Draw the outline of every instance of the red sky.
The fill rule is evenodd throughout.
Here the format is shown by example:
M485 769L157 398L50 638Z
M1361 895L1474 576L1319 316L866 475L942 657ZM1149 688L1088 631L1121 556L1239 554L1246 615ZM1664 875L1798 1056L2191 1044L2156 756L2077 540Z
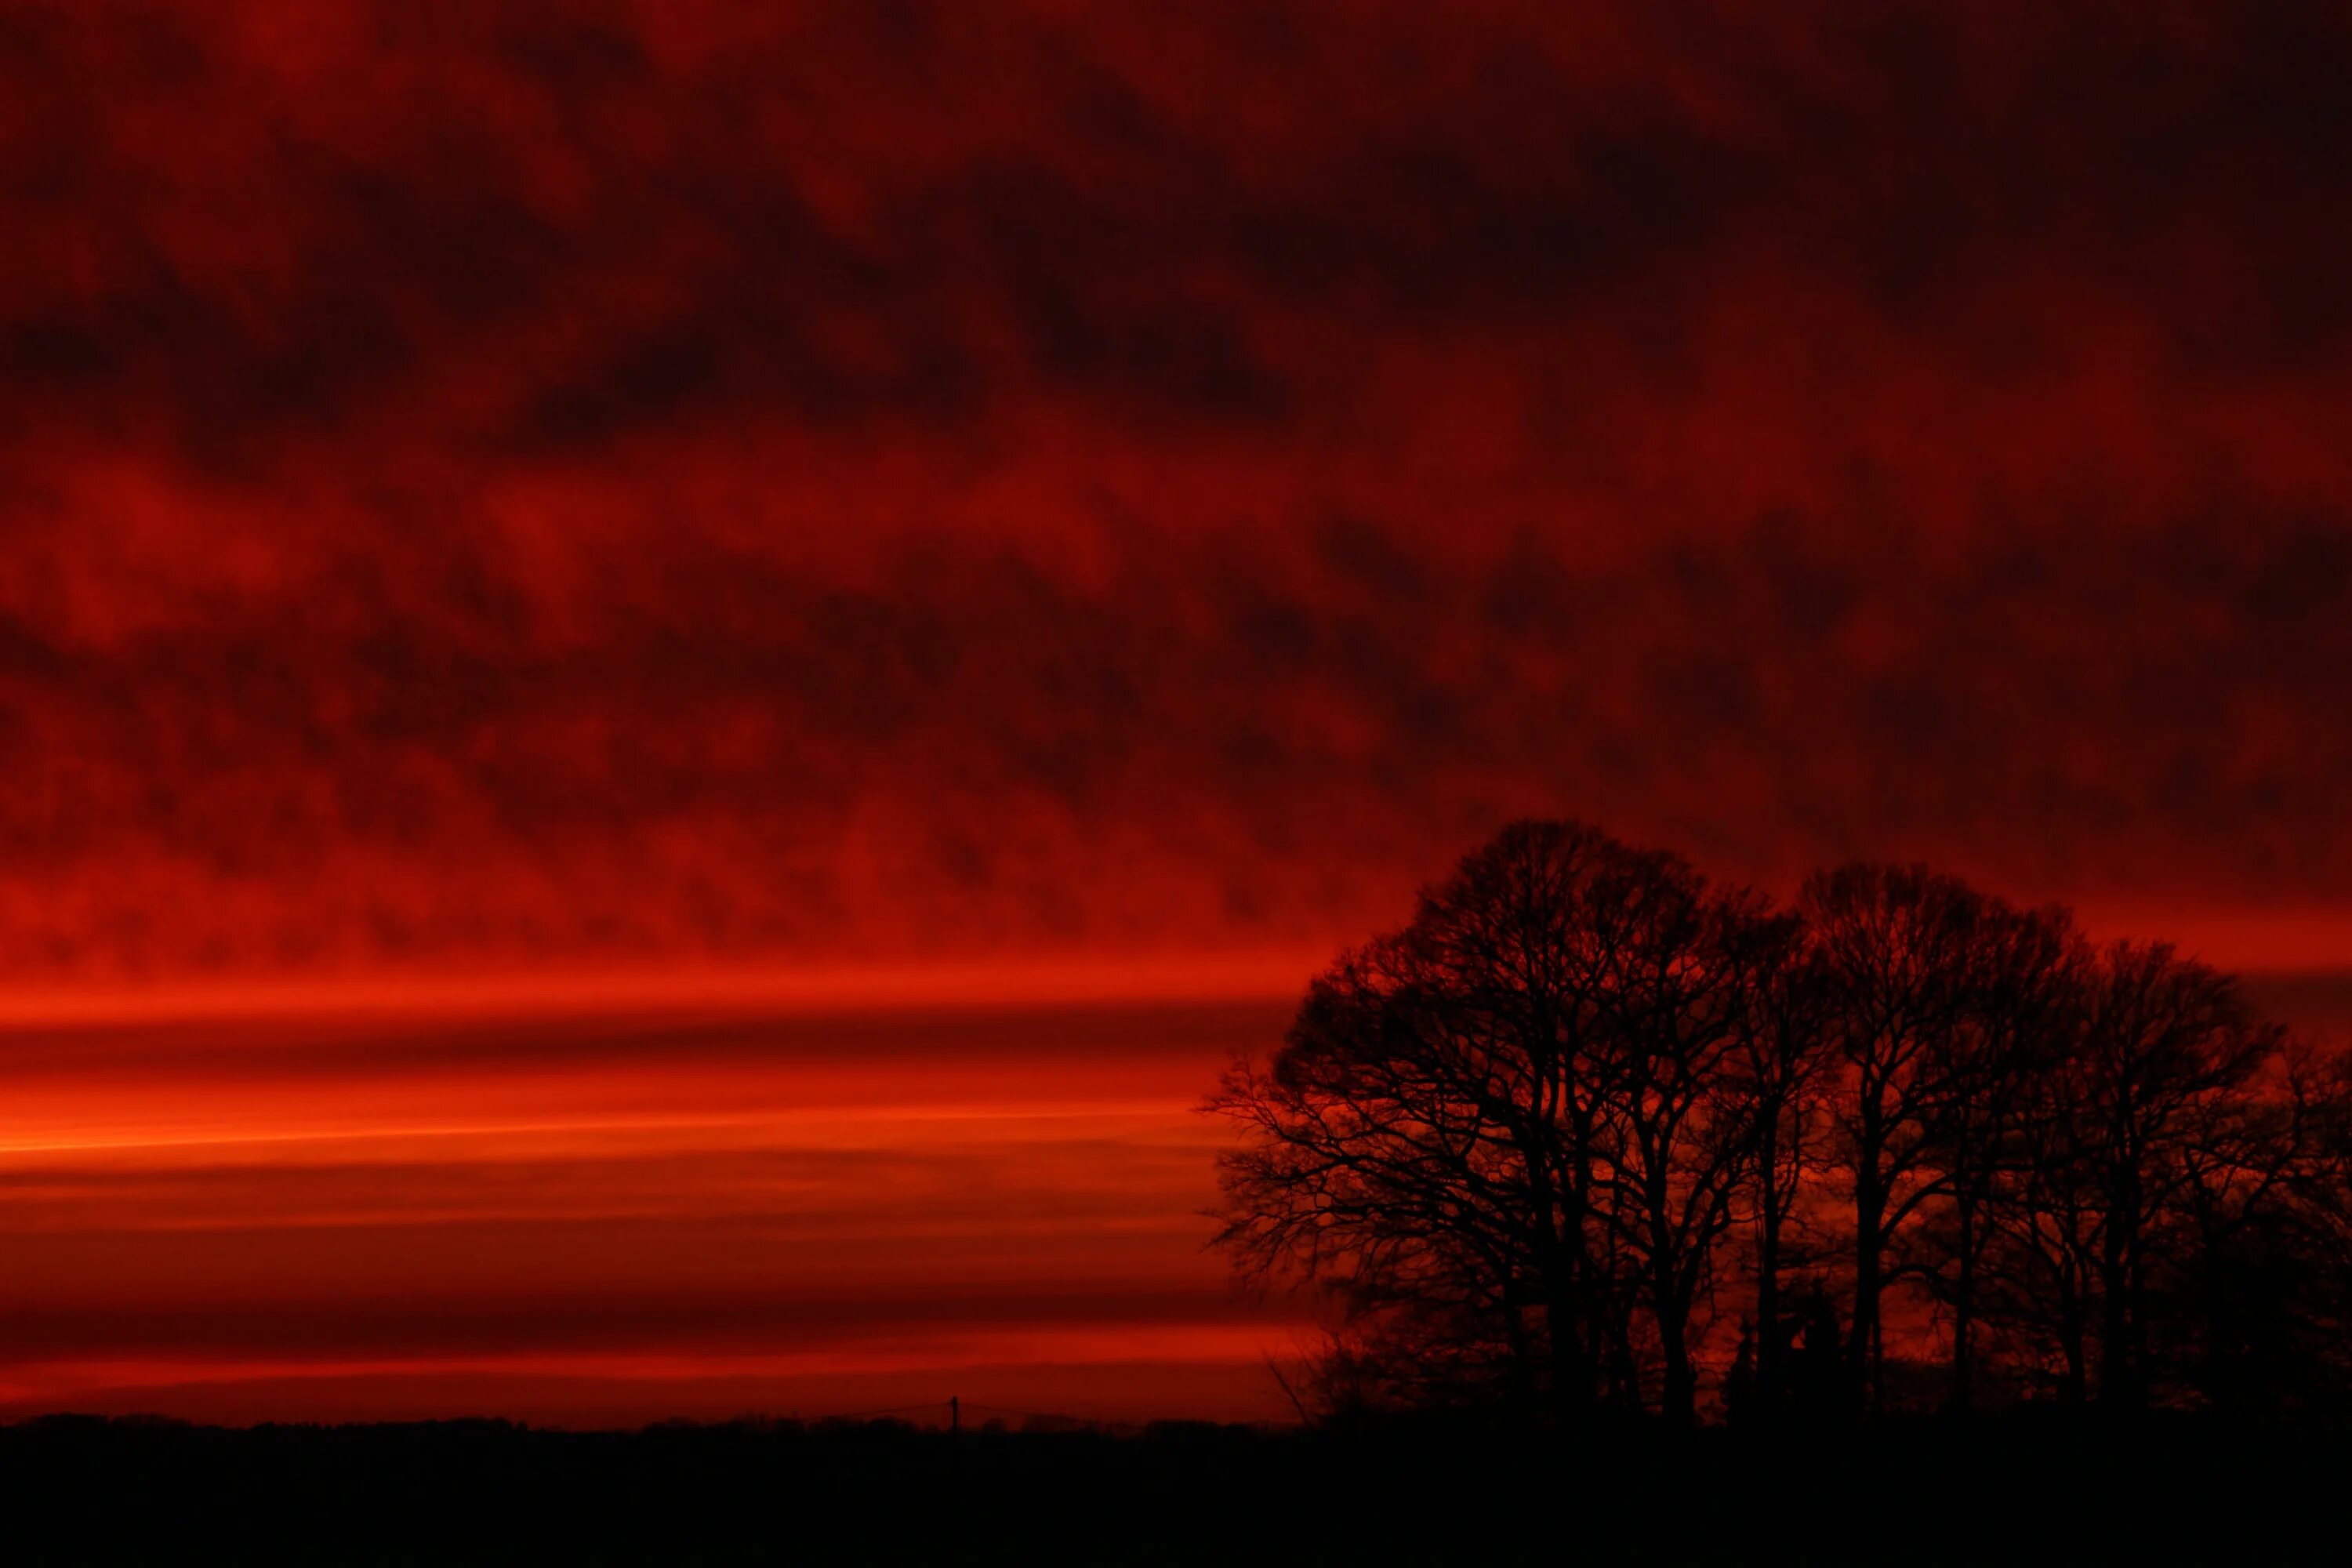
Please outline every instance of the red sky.
M0 1007L7 1374L26 1408L127 1383L149 1405L242 1415L489 1407L598 1417L790 1405L991 1363L1057 1408L1238 1407L1255 1330L1197 1247L1212 1132L1183 1113L1226 1047L1269 1041L1315 954L1402 916L1412 888L1512 814L1578 814L1776 889L1826 859L1914 855L2264 971L2352 965L2352 25L2304 5L271 5L69 3L0 16ZM890 1026L821 1022L893 995Z
M1118 996L946 1007L870 994L822 1006L604 1000L585 1013L560 993L491 1010L429 1001L402 1009L27 1025L10 1037L5 1076L11 1132L0 1149L0 1224L9 1260L7 1333L0 1343L0 1410L152 1410L234 1420L487 1413L573 1424L842 1411L945 1400L1045 1414L1261 1417L1283 1413L1262 1356L1305 1342L1297 1307L1237 1300L1202 1242L1214 1129L1189 1111L1228 1050L1278 1035L1288 1001ZM1041 999L1078 989L1030 972Z

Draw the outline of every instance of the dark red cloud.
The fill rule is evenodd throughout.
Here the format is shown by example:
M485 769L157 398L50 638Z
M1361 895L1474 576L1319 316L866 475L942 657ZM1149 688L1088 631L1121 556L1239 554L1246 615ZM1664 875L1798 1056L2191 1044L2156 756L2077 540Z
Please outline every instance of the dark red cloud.
M2342 906L2352 868L2352 401L2340 260L2352 242L2352 27L2313 7L1203 5L1154 17L1112 5L73 5L14 7L0 31L0 951L19 973L295 969L1323 942L1391 917L1401 893L1507 814L1573 811L1768 880L1843 854L1927 854L2018 890L2155 907Z

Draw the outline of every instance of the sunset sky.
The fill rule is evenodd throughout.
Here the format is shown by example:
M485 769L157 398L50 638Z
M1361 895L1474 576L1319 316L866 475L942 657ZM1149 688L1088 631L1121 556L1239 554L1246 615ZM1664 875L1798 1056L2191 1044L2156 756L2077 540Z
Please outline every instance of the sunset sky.
M2315 1030L2350 1020L2352 723L2352 19L2299 4L1077 3L33 3L0 9L0 1412L128 1408L233 1420L489 1413L583 1424L967 1400L1085 1415L1279 1415L1265 1357L1299 1341L1302 1307L1233 1294L1202 1219L1220 1131L1191 1111L1229 1051L1271 1046L1317 963L1409 912L1412 889L1514 815L1576 815L1780 893L1811 866L1856 856L1927 858L2020 899L2070 900L2098 933L2177 935Z

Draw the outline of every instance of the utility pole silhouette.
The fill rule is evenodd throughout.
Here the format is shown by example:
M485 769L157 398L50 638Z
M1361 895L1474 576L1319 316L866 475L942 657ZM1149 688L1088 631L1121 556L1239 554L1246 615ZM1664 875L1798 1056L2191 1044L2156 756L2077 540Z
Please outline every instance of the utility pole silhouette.
M960 1435L960 1396L951 1395L949 1403L950 1414L950 1436Z

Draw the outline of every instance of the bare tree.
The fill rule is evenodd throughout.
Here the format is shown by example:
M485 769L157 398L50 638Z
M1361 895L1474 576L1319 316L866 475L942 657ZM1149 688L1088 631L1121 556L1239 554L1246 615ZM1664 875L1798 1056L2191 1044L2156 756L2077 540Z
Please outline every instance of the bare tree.
M1465 1384L1571 1415L1610 1397L1638 1398L1629 1308L1637 1302L1666 1363L1664 1402L1685 1418L1696 1408L1688 1321L1717 1237L1727 1223L1746 1123L1721 1094L1718 1069L1737 1046L1762 944L1751 933L1762 912L1745 898L1717 901L1679 858L1630 847L1576 823L1517 824L1424 896L1410 927L1348 956L1313 984L1283 1048L1270 1063L1242 1062L1231 1069L1209 1107L1242 1123L1244 1141L1222 1162L1223 1242L1252 1271L1289 1273L1335 1284L1359 1319L1379 1319L1391 1340L1423 1324L1461 1352Z
M1788 943L1788 926L1751 895L1708 897L1696 876L1677 865L1657 878L1643 898L1641 940L1625 945L1626 960L1613 985L1623 1034L1618 1094L1603 1184L1607 1212L1621 1236L1658 1343L1662 1365L1661 1409L1678 1426L1696 1421L1697 1380L1693 1355L1694 1310L1708 1280L1720 1238L1737 1218L1736 1201L1750 1166L1759 1106L1742 1069L1757 1034L1768 1026L1774 970Z
M2085 1144L2086 1088L2070 1065L2075 1025L2070 1025L2067 1049L2026 1083L2008 1146L2006 1166L1987 1209L1989 1231L1980 1301L1990 1315L2056 1363L2056 1390L2063 1402L2077 1405L2089 1398L2093 1320L2097 1297L2097 1237L2103 1212L2084 1152ZM2086 963L2076 975L2079 1004L2087 1004L2090 975Z
M1791 1373L1788 1362L1796 1325L1782 1300L1782 1279L1789 1263L1788 1237L1809 1184L1820 1175L1832 1057L1826 1046L1831 995L1822 967L1801 921L1792 917L1771 924L1760 933L1766 947L1755 970L1755 993L1730 1069L1747 1103L1746 1185L1753 1250L1754 1289L1752 1382L1757 1409L1768 1416L1775 1411Z
M1990 1359L2053 1373L2062 1397L2137 1406L2156 1388L2273 1398L2309 1369L2347 1360L2326 1326L2352 1317L2352 1068L2311 1053L2288 1054L2226 978L2161 946L2088 947L2062 910L2023 911L1920 867L1858 866L1814 877L1787 915L1749 892L1714 889L1686 863L1570 822L1514 825L1423 896L1408 926L1349 952L1312 984L1278 1052L1234 1063L1207 1104L1242 1131L1221 1163L1223 1242L1244 1271L1325 1289L1347 1313L1327 1356L1286 1384L1318 1412L1477 1402L1563 1421L1613 1405L1693 1423L1716 1339L1711 1301L1744 1250L1754 1265L1753 1340L1743 1340L1726 1394L1763 1407L1801 1383L1809 1411L1887 1400L1885 1293L1916 1281L1949 1316L1949 1404L1970 1407ZM1818 1273L1801 1315L1786 1310L1792 1237L1829 1237L1852 1256L1853 1309L1844 1332ZM1804 1364L1789 1365L1790 1325L1802 1316Z
M2069 1045L2080 991L2081 947L2069 914L2059 908L2025 912L1990 898L1982 902L1961 972L1965 999L1961 1026L1934 1033L1927 1077L1937 1084L1928 1122L1928 1158L1938 1167L1945 1194L1932 1252L1919 1270L1951 1315L1949 1404L1958 1410L1974 1403L1980 1274L1993 1235L1990 1214L1998 1184L2019 1153L2016 1146L2032 1083L2060 1062Z
M2079 1153L2102 1208L2097 1224L2101 1401L2129 1406L2148 1397L2151 1247L2165 1219L2204 1182L2229 1179L2213 1162L2229 1158L2214 1139L2252 1077L2283 1043L2280 1030L2253 1017L2228 976L2178 955L2168 944L2117 943L2103 953L2070 1069L2079 1077L2083 1114Z
M1848 1359L1852 1374L1874 1411L1884 1403L1883 1302L1896 1237L1923 1206L1949 1191L1948 1174L1937 1161L1937 1141L1954 1088L1954 1036L1967 1026L1973 1001L1971 960L1987 916L1987 900L1963 883L1918 866L1857 865L1814 876L1804 887L1799 905L1811 928L1832 1000L1828 1033L1842 1067L1838 1093L1839 1159L1851 1182L1854 1284Z
M2036 1068L2013 1140L2014 1164L1991 1208L2001 1238L2005 1315L2034 1324L2062 1358L2061 1392L2077 1401L2095 1392L2100 1402L2127 1408L2146 1403L2152 1390L2152 1321L2167 1277L2203 1268L2219 1259L2227 1235L2290 1180L2292 1138L2279 1139L2278 1105L2257 1092L2259 1077L2283 1047L2282 1031L2252 1016L2230 979L2159 944L2115 943L2078 966L2074 1018L2061 1049Z
M2294 1273L2291 1300L2284 1305L2282 1364L2266 1367L2231 1363L2256 1360L2252 1347L2227 1337L2219 1323L2209 1329L2206 1382L2209 1398L2243 1400L2246 1384L2268 1380L2284 1403L2352 1402L2352 1051L2321 1049L2308 1041L2293 1041L2275 1065L2269 1162L2284 1164L2284 1179L2265 1190L2275 1226L2286 1234L2271 1237L2282 1263ZM2262 1213L2260 1203L2242 1212Z

